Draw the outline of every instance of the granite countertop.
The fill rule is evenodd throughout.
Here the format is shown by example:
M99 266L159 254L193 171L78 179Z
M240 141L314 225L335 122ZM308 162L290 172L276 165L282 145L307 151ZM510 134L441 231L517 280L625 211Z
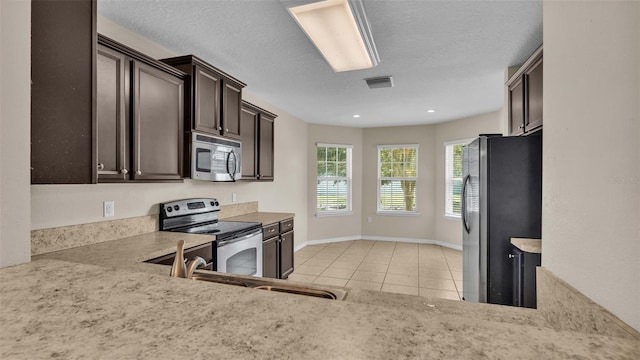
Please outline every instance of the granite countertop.
M522 251L532 253L541 254L541 239L519 238L511 238L511 244L512 244Z
M194 358L262 358L325 359L454 358L466 359L519 357L524 358L601 358L634 359L640 357L640 344L636 341L614 337L556 330L535 310L351 289L344 302L168 277L169 267L141 262L175 251L176 241L184 239L188 248L211 241L211 236L165 232L157 232L34 256L31 263L0 269L3 291L0 296L0 359L71 358L144 359L189 357ZM294 214L254 213L224 220L275 222L291 218Z
M266 225L278 222L289 219L294 218L295 214L291 213L260 212L256 212L237 216L229 217L220 220L231 221L238 221L259 222Z
M352 290L352 301L334 301L189 280L57 260L41 259L27 264L0 269L3 291L0 297L0 359L76 358L119 359L231 358L236 359L264 358L293 359L392 359L403 358L504 359L514 357L536 359L594 358L637 359L640 354L638 341L575 332L557 331L535 323L525 324L505 318L492 319L491 312L501 313L502 307L379 293L377 298L371 292Z

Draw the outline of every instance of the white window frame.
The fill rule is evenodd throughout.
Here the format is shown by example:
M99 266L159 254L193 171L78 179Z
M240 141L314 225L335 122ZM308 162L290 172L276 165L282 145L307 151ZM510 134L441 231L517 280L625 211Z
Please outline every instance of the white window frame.
M376 214L380 215L403 216L415 216L419 215L418 208L418 189L419 165L419 144L394 144L390 145L377 145L377 201L376 205L377 209ZM380 208L381 202L381 182L384 180L398 181L407 180L412 180L416 181L414 209L413 211L399 210L386 210ZM380 158L381 150L386 149L396 149L399 148L415 148L416 152L416 177L381 177L381 163Z
M353 214L352 209L352 158L353 146L344 144L320 143L316 143L316 167L317 165L317 149L320 147L326 147L345 148L347 151L347 177L339 177L337 176L333 177L319 176L317 172L317 166L316 169L316 194L315 198L316 206L316 217L333 216L344 216ZM347 201L347 209L326 210L322 211L318 209L318 181L344 181L346 180L348 184Z
M453 212L453 188L452 184L453 176L453 158L449 158L449 146L452 150L454 145L466 145L473 141L473 138L468 139L456 140L448 141L444 142L445 154L445 180L444 213L445 218L455 220L461 220L461 214L457 214ZM454 154L451 152L451 156Z

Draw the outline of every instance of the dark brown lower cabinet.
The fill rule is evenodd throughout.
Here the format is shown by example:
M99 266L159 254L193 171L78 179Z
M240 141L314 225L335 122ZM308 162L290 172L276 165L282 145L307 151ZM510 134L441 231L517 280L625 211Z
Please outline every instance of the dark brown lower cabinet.
M525 252L513 246L509 256L513 263L513 305L518 307L537 308L536 280L536 267L541 265L541 254Z
M293 272L294 268L294 261L293 257L294 251L294 234L293 230L288 232L284 233L280 236L280 242L279 246L280 250L280 262L279 266L280 276L281 279L286 279Z
M279 237L276 236L263 242L263 277L274 278L278 278L278 251Z
M288 219L283 221L271 224L263 225L263 277L286 279L293 272L294 268L293 255L294 257L294 242L293 219Z

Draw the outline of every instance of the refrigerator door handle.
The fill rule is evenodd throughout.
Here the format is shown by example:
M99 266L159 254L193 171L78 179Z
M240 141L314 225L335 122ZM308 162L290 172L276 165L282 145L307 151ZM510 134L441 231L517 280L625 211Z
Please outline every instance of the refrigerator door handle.
M461 213L463 225L466 232L468 235L470 232L470 228L469 224L467 220L467 208L466 195L467 185L470 179L470 175L466 175L463 182L461 198L461 204L462 206Z

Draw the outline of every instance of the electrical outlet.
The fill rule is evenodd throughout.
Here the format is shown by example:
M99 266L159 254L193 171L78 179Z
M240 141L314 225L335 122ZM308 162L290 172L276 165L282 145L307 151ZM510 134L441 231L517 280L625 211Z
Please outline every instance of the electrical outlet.
M234 204L237 200L237 195L234 191L234 193L232 193L232 201Z
M368 223L372 223L372 217L367 217L367 221Z
M115 205L114 201L104 201L103 204L103 217L114 217L115 215Z

